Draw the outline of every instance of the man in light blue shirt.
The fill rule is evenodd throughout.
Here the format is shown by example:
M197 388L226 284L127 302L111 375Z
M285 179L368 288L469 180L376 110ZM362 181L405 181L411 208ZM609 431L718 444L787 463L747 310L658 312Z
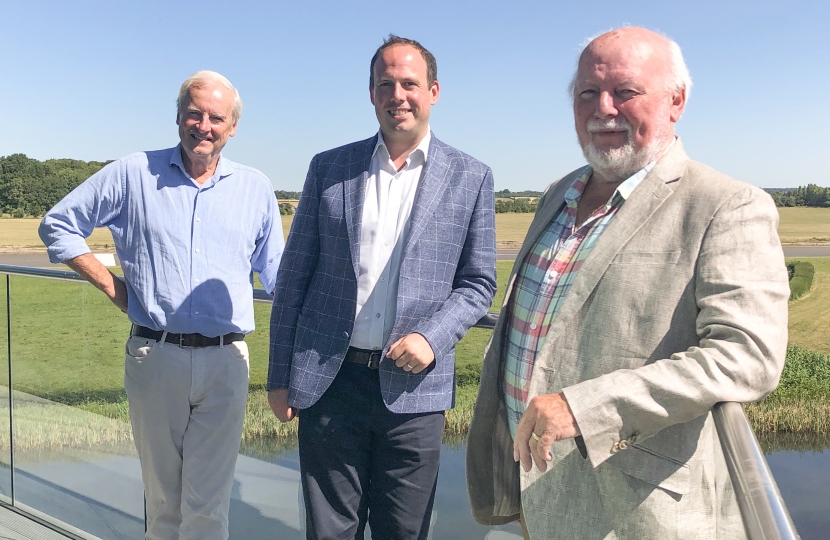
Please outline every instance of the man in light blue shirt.
M217 73L202 70L183 82L177 102L180 144L170 149L132 154L107 165L59 202L44 218L39 230L52 262L64 262L98 288L128 316L133 326L126 348L125 382L134 436L141 463L146 498L147 540L227 539L229 502L243 422L248 385L248 351L243 336L254 330L252 271L257 271L266 290L273 290L284 245L278 206L270 181L260 172L221 157L221 150L235 132L242 106L238 93L228 80ZM96 226L110 229L126 279L119 280L92 255L84 240Z

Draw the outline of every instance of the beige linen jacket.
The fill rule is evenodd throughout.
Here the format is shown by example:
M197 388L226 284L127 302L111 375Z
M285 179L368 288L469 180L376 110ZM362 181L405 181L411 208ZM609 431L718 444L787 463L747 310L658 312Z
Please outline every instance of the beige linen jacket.
M524 473L515 465L499 375L507 317L499 318L484 360L479 394L468 438L467 468L469 493L475 520L490 525L516 520L521 506L532 539L689 539L742 538L745 534L709 409L720 401L750 402L762 398L776 387L784 362L787 339L788 278L777 230L778 214L771 198L762 190L730 178L688 158L679 139L629 197L584 262L550 330L532 371L529 396L564 392L583 436L554 443L548 471ZM552 184L544 194L510 276L502 313L511 300L515 275L527 253L563 205L564 193L583 168Z

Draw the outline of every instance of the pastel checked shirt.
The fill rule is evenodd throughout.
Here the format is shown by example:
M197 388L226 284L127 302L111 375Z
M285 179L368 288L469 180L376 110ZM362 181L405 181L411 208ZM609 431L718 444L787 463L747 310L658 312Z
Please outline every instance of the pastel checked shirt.
M572 183L564 198L564 206L528 254L516 278L514 300L510 306L508 335L504 368L504 391L511 434L515 436L517 426L526 408L530 380L536 356L542 349L548 329L559 310L583 262L587 258L598 239L635 188L655 165L655 160L619 185L605 205L597 209L579 228L575 228L578 203L592 172L590 167Z

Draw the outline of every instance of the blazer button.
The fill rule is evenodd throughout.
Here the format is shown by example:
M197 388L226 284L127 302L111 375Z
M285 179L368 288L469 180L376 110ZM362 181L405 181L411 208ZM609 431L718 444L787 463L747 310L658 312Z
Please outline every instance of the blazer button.
M615 443L614 442L610 451L613 454L617 453L621 448L620 445L620 443L616 442Z
M619 443L619 446L620 450L624 450L628 448L629 446L629 441L625 440L621 440Z
M345 331L343 332L344 338L348 339L349 337L349 333Z

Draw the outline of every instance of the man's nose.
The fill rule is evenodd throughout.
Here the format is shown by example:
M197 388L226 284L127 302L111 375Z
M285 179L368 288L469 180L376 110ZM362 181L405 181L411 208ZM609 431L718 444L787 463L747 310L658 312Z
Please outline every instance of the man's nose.
M199 130L203 132L210 131L211 124L210 123L210 117L206 112L199 121L197 125Z
M601 92L597 104L597 109L596 113L598 117L606 117L618 115L618 112L615 106L613 96L608 92Z
M397 101L405 101L405 92L403 86L399 83L395 83L392 97Z

